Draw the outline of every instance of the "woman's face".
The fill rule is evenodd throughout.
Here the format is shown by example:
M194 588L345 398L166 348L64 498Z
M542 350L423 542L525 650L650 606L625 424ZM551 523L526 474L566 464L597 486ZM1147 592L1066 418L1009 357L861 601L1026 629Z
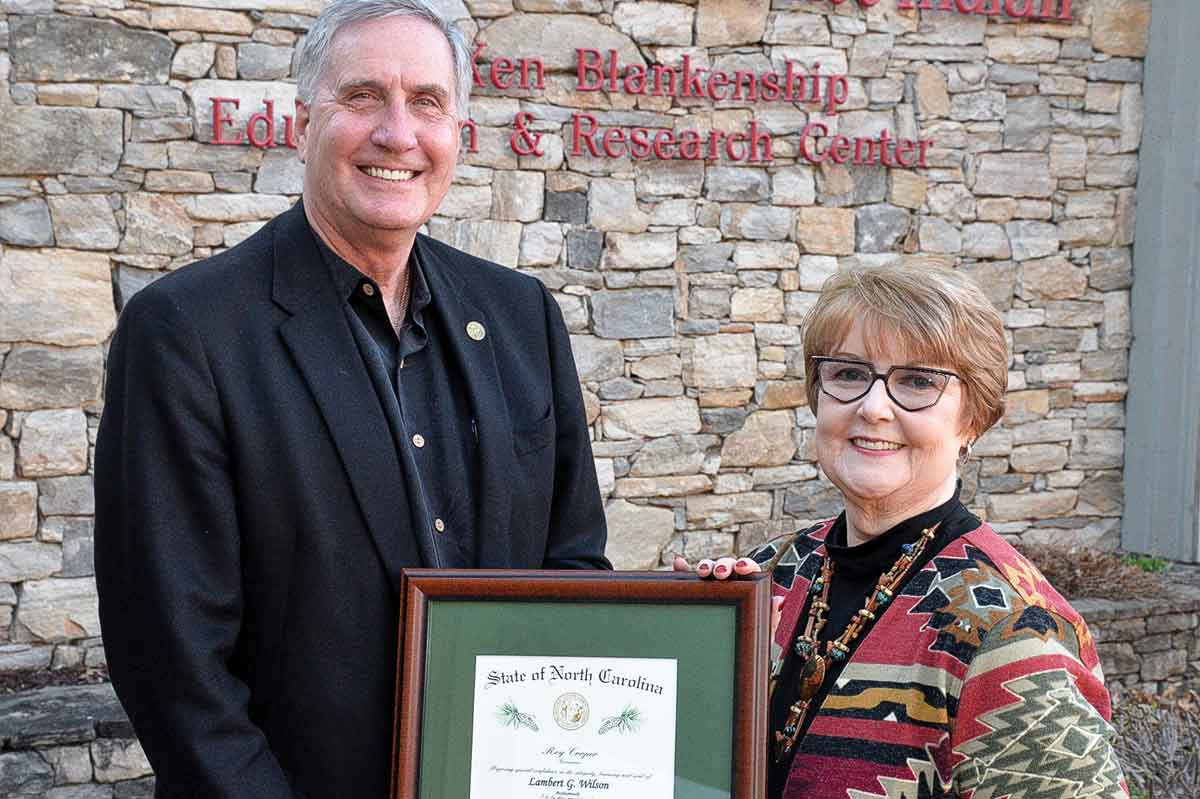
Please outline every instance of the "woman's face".
M960 427L964 388L958 379L951 379L936 405L912 413L897 406L887 394L882 380L875 381L866 396L845 404L821 392L816 413L815 440L818 460L826 476L841 490L849 502L881 514L926 509L955 478L957 458L969 436ZM836 352L827 354L872 363L876 372L885 373L894 364L948 369L945 364L909 362L899 348L871 348L888 353L871 359L863 342L863 323L857 320Z

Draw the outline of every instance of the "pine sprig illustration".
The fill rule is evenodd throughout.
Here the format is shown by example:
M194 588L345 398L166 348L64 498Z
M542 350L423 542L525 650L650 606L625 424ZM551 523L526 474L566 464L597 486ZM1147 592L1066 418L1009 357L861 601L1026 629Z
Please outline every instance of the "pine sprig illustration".
M620 714L604 719L597 734L604 734L615 729L622 734L637 732L642 722L641 712L635 706L627 705Z
M503 726L510 727L517 729L525 727L536 733L539 729L534 717L530 714L521 712L514 703L510 700L499 707L496 713L497 718Z

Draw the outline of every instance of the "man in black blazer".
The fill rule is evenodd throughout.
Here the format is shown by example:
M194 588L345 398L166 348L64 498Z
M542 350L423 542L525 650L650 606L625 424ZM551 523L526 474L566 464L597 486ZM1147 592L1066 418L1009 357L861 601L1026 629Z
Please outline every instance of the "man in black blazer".
M385 797L388 791L401 568L408 566L604 568L605 524L569 339L556 302L538 281L416 234L450 186L471 77L468 43L420 0L335 0L313 26L301 56L296 125L305 172L304 200L230 251L172 274L139 292L124 309L112 346L96 458L96 566L103 631L111 676L157 775L159 797Z

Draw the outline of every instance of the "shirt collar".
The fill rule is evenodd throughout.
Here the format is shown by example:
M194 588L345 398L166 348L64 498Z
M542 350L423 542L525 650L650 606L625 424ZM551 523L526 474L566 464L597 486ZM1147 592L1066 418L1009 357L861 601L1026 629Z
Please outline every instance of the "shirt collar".
M317 243L323 259L328 267L339 297L348 300L361 290L362 285L369 284L378 292L378 284L356 267L337 254L314 230L313 236ZM408 312L411 318L419 323L421 312L432 303L432 295L424 275L418 249L414 246L410 254L409 263L411 286Z

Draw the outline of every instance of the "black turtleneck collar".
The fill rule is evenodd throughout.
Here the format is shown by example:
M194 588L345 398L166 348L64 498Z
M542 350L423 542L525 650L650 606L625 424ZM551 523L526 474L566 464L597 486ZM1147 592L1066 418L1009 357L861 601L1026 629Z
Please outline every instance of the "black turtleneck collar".
M847 523L845 510L841 513L827 535L826 546L829 558L833 561L837 574L847 578L870 574L873 579L891 567L900 556L902 545L916 541L925 530L941 523L955 510L960 507L961 482L950 498L939 506L907 519L865 542L854 546L847 546Z

